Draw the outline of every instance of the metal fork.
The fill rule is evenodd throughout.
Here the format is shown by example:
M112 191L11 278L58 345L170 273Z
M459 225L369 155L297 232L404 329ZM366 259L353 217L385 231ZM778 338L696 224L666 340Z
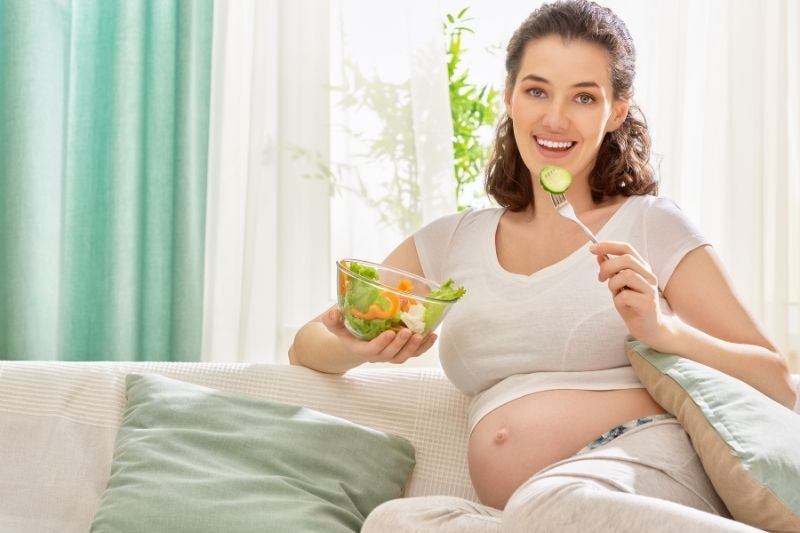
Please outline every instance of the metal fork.
M581 222L576 215L571 205L566 198L564 194L558 194L548 193L554 206L560 215L571 220L577 224L591 241L596 244L599 242L590 229Z
M571 220L577 224L591 241L597 245L598 241L595 236L588 227L585 226L577 217L571 205L563 194L555 194L547 192L551 198L553 204L559 214ZM661 288L657 286L657 290L660 297L664 298L663 293ZM608 260L609 258L608 254L603 254L604 259Z
M579 220L572 207L566 198L564 194L554 194L548 192L552 202L558 213L564 217L576 223L590 240L595 244L599 243L597 239L590 229ZM608 259L608 256L604 254L603 258Z

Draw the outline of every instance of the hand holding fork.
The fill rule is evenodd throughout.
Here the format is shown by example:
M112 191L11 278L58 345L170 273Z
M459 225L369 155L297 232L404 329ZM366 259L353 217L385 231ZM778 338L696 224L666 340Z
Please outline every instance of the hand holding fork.
M598 240L591 230L579 220L572 207L566 198L564 194L571 184L572 178L568 171L560 167L551 166L544 167L540 173L540 183L545 191L548 193L555 208L560 215L576 223L593 244L598 244ZM660 297L663 297L663 293L660 287L656 283L656 288ZM605 260L610 259L606 253L600 256Z
M552 202L558 213L564 217L576 223L590 240L595 244L599 243L597 239L590 229L579 220L572 207L564 195L572 183L572 176L566 169L555 166L546 166L540 171L539 180L542 187L550 196ZM605 260L609 257L604 255Z

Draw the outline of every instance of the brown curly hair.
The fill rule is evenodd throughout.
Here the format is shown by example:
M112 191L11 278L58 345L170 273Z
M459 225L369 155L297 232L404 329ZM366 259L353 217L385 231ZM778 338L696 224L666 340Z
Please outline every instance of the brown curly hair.
M551 35L560 35L565 41L579 40L599 45L608 51L610 59L610 78L616 99L632 99L635 70L635 51L632 39L624 23L610 10L587 0L563 0L541 6L533 12L514 33L508 45L505 64L507 89L512 87L518 75L525 47L529 41ZM627 196L657 194L657 183L650 161L651 142L645 119L637 105L631 103L626 119L617 130L607 133L603 140L594 166L589 177L592 199L597 204L606 197L620 195ZM533 192L530 172L523 162L514 137L512 119L504 113L497 127L494 148L487 166L485 185L486 192L500 205L514 211L520 211L533 204Z

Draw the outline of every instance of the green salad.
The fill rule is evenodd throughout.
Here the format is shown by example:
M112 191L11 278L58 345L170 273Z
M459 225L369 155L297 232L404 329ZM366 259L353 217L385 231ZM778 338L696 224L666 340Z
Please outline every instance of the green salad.
M343 275L340 279L343 299L340 303L347 324L354 333L364 339L371 339L389 329L397 330L403 327L410 329L413 333L428 334L438 322L448 305L465 294L465 287L455 287L453 279L449 279L443 284L426 295L428 299L442 300L444 302L418 302L412 293L414 286L410 279L401 279L394 291L383 290L369 283L355 277L349 277L345 280ZM351 261L348 266L349 270L368 280L379 281L378 273L374 268Z

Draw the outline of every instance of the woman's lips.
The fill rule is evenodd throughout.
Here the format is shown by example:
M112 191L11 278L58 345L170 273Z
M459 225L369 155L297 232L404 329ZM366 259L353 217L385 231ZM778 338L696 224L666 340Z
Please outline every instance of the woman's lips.
M570 154L572 150L576 145L577 143L570 141L572 145L567 148L548 146L541 144L538 138L534 137L535 144L541 155L549 159L558 159L563 158ZM560 141L544 140L549 144L554 144L563 145L566 141Z

